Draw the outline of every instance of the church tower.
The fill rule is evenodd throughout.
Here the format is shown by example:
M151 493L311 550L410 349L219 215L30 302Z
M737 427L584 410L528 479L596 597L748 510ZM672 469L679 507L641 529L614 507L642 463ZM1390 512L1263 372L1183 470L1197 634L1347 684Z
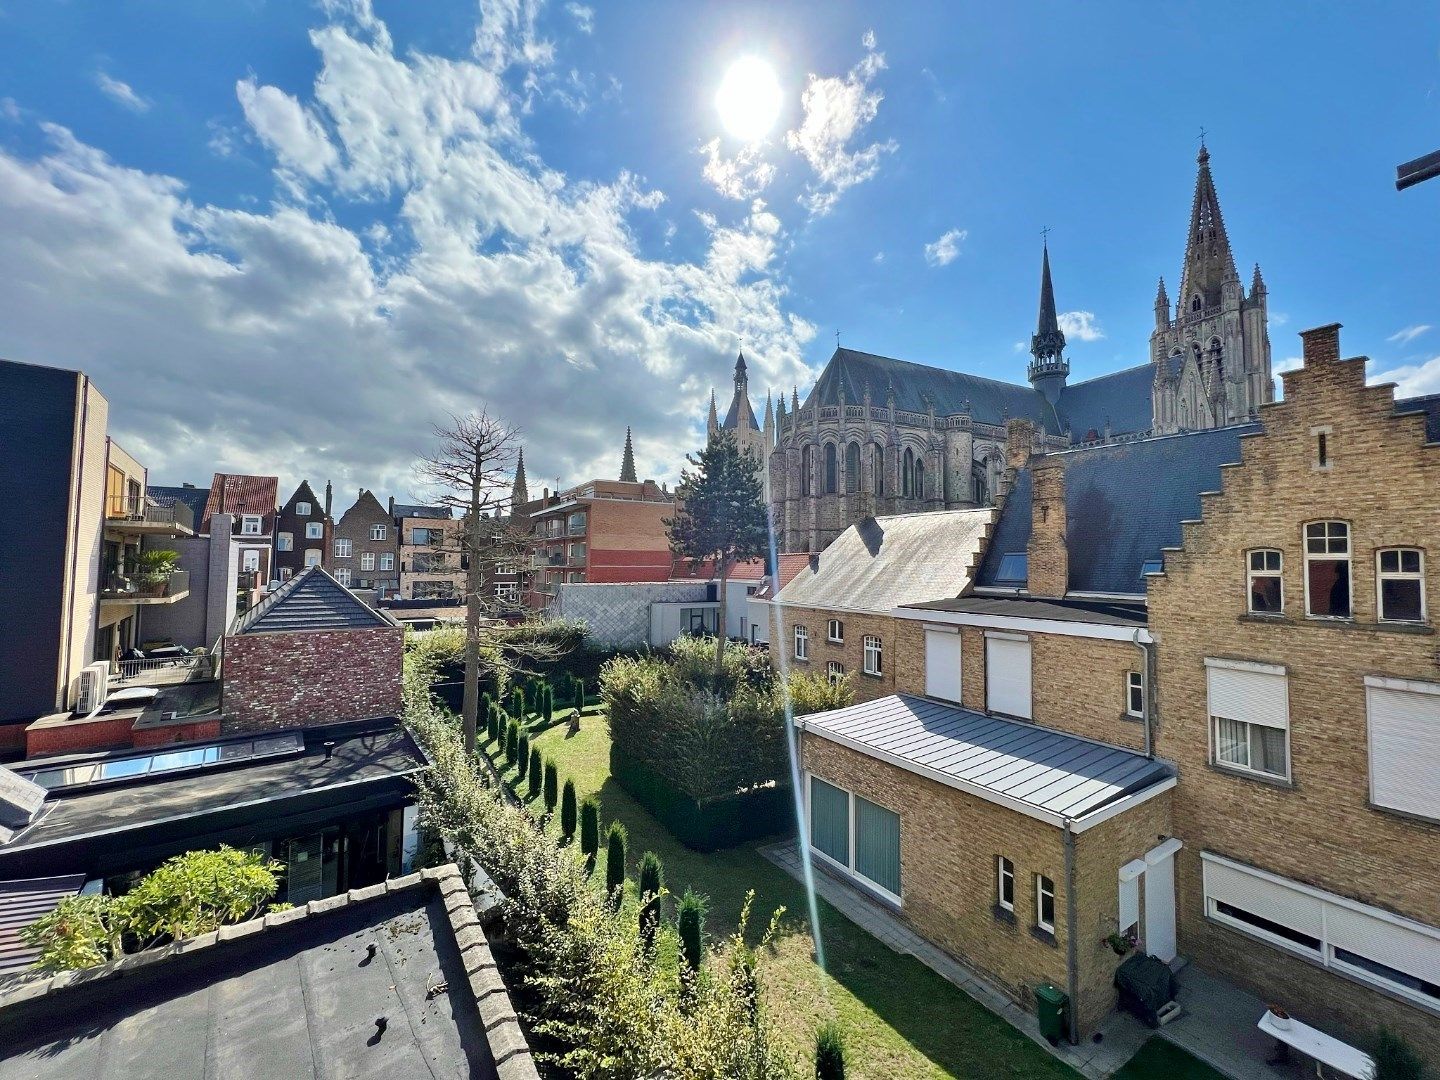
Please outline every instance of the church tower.
M634 459L631 430L628 426L622 457L622 465L619 478L620 482L638 483Z
M739 448L750 450L759 461L765 461L767 456L766 434L763 430L750 402L748 390L748 368L742 351L738 356L734 371L734 395L723 421L718 420L713 390L707 426L707 438L719 430L732 430Z
M511 501L512 512L520 506L529 501L522 447L519 452L516 469L512 486Z
M1248 296L1239 278L1209 164L1211 158L1203 142L1197 160L1198 169L1180 285L1172 312L1162 278L1155 302L1156 325L1151 337L1151 360L1154 367L1152 398L1152 432L1159 434L1218 427L1247 421L1257 414L1259 406L1274 399L1268 331L1267 293L1257 265Z
M1049 263L1047 242L1044 247L1037 332L1032 336L1031 354L1033 358L1028 367L1029 380L1034 388L1042 393L1052 407L1056 404L1065 385L1069 369L1068 360L1062 355L1066 340L1059 326Z

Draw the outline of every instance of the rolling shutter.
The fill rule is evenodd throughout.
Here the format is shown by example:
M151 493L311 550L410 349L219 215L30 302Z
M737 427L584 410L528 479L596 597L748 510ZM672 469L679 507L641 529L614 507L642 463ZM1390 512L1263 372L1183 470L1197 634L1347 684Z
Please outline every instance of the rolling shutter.
M1288 728L1288 692L1285 673L1226 666L1207 660L1207 678L1210 715L1275 728Z
M1204 864L1204 886L1207 899L1229 905L1312 938L1323 939L1323 902L1316 897L1288 888L1265 877L1207 859Z
M900 822L898 815L856 795L856 871L893 895L899 896L901 891Z
M1440 940L1386 920L1377 919L1359 911L1337 905L1329 905L1326 914L1329 944L1334 948L1344 949L1427 982L1440 984Z
M1026 719L1031 719L1031 644L1029 640L986 635L986 665L987 707L988 711Z
M810 782L811 845L844 866L850 866L849 839L849 793L812 776Z
M1440 819L1440 685L1436 685L1432 693L1370 685L1366 687L1369 722L1371 799L1377 805L1433 819Z
M927 696L960 703L962 699L962 661L961 634L927 629L925 636L926 647L925 690Z

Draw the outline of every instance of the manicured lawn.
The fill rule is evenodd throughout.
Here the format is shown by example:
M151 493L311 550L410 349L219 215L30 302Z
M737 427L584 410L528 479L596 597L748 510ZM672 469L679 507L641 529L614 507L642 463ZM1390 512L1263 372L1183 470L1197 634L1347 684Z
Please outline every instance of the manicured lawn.
M1151 1080L1158 1077L1167 1080L1224 1080L1223 1075L1183 1050L1159 1036L1154 1036L1148 1041L1128 1064L1115 1074L1113 1080Z
M759 937L775 907L787 908L781 929L763 968L769 1016L798 1060L810 1062L815 1028L822 1019L837 1018L846 1033L851 1067L846 1075L861 1080L916 1080L945 1077L1046 1078L1073 1078L1078 1075L918 961L897 955L821 901L818 919L828 966L824 973L817 967L804 887L760 855L756 843L707 854L688 850L622 790L610 775L608 731L602 715L585 715L579 733L570 737L558 714L555 726L531 738L542 754L556 761L562 784L567 777L574 781L580 798L597 793L602 805L602 831L616 817L628 828L630 875L644 850L654 850L664 861L668 888L677 895L688 885L711 898L707 930L713 940L732 933L747 890L756 890L750 926L752 940ZM603 880L603 864L595 872Z

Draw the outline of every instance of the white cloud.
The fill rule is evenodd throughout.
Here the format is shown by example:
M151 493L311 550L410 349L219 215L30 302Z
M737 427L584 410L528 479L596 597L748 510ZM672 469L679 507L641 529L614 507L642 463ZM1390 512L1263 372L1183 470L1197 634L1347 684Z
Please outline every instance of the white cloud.
M933 267L943 267L952 262L959 254L961 245L968 235L967 230L954 228L945 232L934 242L926 244L924 248L924 256L927 263Z
M1414 324L1406 327L1387 337L1387 342L1400 345L1407 345L1433 328L1427 324Z
M1303 357L1297 356L1292 356L1272 363L1272 374L1277 375L1290 371L1299 369L1303 367Z
M1277 311L1269 311L1268 318L1270 324L1277 327L1283 326L1287 324L1289 320L1288 313Z
M1060 313L1057 317L1059 327L1069 341L1092 342L1104 338L1104 334L1093 312L1079 310Z
M21 117L21 109L17 102L12 98L8 97L0 97L0 116L11 122L18 122Z
M575 2L565 4L565 9L575 21L577 27L582 33L589 34L593 33L594 27L594 10L590 6Z
M877 251L871 260L877 265L882 264L885 260L886 256L884 251Z
M716 137L701 147L699 152L707 158L702 170L703 177L720 193L728 198L739 200L751 199L763 192L775 177L775 166L761 159L765 148L759 143L747 145L733 158L724 158L720 152L720 139Z
M1436 356L1419 364L1403 365L1394 369L1378 373L1368 380L1373 383L1396 383L1396 398L1406 398L1440 393L1440 356Z
M1017 354L1025 353L1029 349L1029 345L1023 341L1017 341L1012 344L1012 351Z
M666 196L625 172L608 179L576 179L546 164L523 131L524 73L549 62L524 2L487 5L470 59L453 60L414 50L399 57L366 3L328 4L332 21L311 33L320 61L312 92L297 96L242 78L236 94L260 143L275 156L275 179L292 204L245 210L193 200L182 180L129 167L53 124L44 127L50 145L37 157L0 147L0 279L17 284L0 292L0 355L87 370L111 401L111 428L159 482L204 481L214 469L278 473L287 486L302 477L417 496L409 464L426 449L431 424L482 404L522 428L533 475L570 481L615 474L626 425L644 433L642 472L672 480L697 438L711 384L723 385L742 339L756 388L808 382L814 375L800 354L816 329L787 310L779 260L787 239L780 218L757 199L734 218L701 217L701 243L693 259L643 255L632 223L664 206Z
M861 41L867 54L843 77L822 77L812 74L802 96L803 117L800 126L786 134L787 146L802 155L816 175L801 201L813 215L823 215L832 209L844 191L875 176L883 156L894 151L898 144L892 139L851 150L850 146L877 115L884 94L871 87L874 79L885 67L884 54L876 51L874 31L867 31Z
M95 81L98 88L108 97L125 108L137 113L145 113L151 108L151 102L140 95L128 84L101 71L95 74Z

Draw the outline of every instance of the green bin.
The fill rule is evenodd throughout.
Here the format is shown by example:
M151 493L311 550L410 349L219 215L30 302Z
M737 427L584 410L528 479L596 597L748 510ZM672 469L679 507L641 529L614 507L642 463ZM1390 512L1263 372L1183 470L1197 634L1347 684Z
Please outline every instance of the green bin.
M1056 1045L1067 1035L1068 1023L1069 998L1065 992L1048 983L1033 988L1037 1006L1037 1015L1040 1032L1052 1045Z

